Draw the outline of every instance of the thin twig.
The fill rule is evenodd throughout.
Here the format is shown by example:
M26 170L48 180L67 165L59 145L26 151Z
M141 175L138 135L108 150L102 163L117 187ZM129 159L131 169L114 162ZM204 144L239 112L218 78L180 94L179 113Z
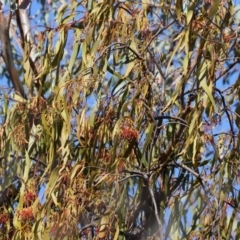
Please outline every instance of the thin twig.
M147 174L147 173L135 170L123 170L123 172L133 174L139 175L138 176L145 180L148 180L148 178L150 174Z
M104 49L97 59L94 61L93 66L94 66L97 61L101 58L106 51L108 49L112 47L113 46L117 45L121 45L120 49L121 48L125 48L129 49L133 54L134 52L135 57L136 55L138 59L143 60L143 58L134 50L129 46L124 43L119 42L115 42L111 44L104 48ZM116 50L120 48L115 48L112 50Z
M201 177L201 175L196 172L195 171L184 164L183 163L179 163L175 162L175 165L180 167L186 170L195 176L195 177L204 181L207 181L205 178Z
M162 225L160 220L157 206L156 201L154 195L154 193L150 185L149 180L149 176L150 178L149 174L146 174L146 173L134 170L128 171L130 170L124 170L124 172L136 174L143 179L145 183L148 187L149 192L154 206L154 211L156 219L158 223L160 235L161 234L162 236ZM162 238L162 237L161 235L161 240Z
M164 119L170 119L177 120L185 124L186 126L187 124L187 122L181 118L172 116L158 116L154 117L155 120Z
M217 81L227 73L238 63L240 63L240 59L237 59L236 61L229 65L229 67L222 72L215 80L215 83Z
M157 30L157 32L152 36L150 40L147 44L144 50L146 51L154 39L161 33L177 21L176 18L174 21L167 25L163 28L159 28L159 30Z
M89 223L91 224L85 225L87 226L82 227L79 233L80 234L85 230L89 228L95 228L96 227L95 224Z
M158 223L160 235L163 235L162 234L162 225L160 220L157 206L156 201L154 195L154 193L149 183L148 184L148 188L150 195L151 196L154 207L154 211L156 219ZM160 236L160 239L163 239L162 236Z
M230 206L239 213L240 213L240 210L235 206L231 203L225 200L223 200L224 202Z
M130 178L139 177L143 177L141 175L135 174L133 175L131 175L119 180L118 181L118 182L122 182L129 179Z
M147 47L147 50L150 56L154 62L163 80L162 83L162 88L161 99L163 103L164 101L165 87L166 77L164 75L162 70L160 66L151 52Z
M219 93L219 94L222 100L223 105L225 113L226 113L229 123L232 134L233 136L234 134L234 130L230 116L228 112L228 109L226 105L224 96L223 96L221 91L217 88L214 89ZM233 139L233 146L235 146L235 138L231 138Z

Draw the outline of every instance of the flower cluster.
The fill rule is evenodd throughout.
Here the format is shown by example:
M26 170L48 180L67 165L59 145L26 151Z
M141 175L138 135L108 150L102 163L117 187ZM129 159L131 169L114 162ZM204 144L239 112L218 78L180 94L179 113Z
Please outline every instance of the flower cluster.
M125 162L120 160L121 161L118 161L117 169L119 173L123 172L124 171L126 167Z
M19 123L20 124L16 124L16 125L12 133L13 133L13 136L15 144L19 146L20 147L24 146L26 144L25 137L26 137L25 134L25 129L23 124Z
M100 162L102 166L104 166L110 162L111 158L110 154L109 153L106 149L102 149L99 153L99 162Z
M7 223L9 219L9 215L6 213L1 213L0 216L0 224L3 225Z
M30 192L26 192L24 195L24 202L25 206L29 206L30 205L36 200L37 196L37 194L33 192L29 191Z
M131 142L133 141L137 141L139 136L139 135L138 131L130 127L124 126L120 133L120 137L125 140L127 140Z
M21 221L31 221L35 219L33 211L33 208L31 207L27 207L29 208L24 208L18 211L18 216Z

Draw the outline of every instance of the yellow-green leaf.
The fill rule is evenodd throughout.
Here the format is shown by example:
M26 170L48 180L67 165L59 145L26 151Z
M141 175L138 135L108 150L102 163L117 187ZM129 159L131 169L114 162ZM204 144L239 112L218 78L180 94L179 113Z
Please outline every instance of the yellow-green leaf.
M213 88L213 84L211 81L208 86L207 84L206 77L203 77L205 78L201 81L200 85L204 90L208 96L213 106L215 111L217 111L216 105L212 92Z
M211 18L215 16L217 12L220 5L220 2L222 1L218 0L213 0L213 2L209 12L209 18Z

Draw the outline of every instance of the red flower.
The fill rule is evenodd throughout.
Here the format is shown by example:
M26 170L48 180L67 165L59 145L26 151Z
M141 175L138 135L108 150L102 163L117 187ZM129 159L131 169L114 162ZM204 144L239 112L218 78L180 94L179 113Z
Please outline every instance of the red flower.
M28 206L32 204L36 199L38 197L36 193L32 192L28 191L30 192L26 192L24 195L24 202L25 206Z
M0 216L0 224L2 225L6 224L9 219L9 215L6 213L1 213Z
M123 128L120 133L121 138L127 140L131 142L133 141L137 141L137 140L139 136L138 131L132 128L128 127L123 127Z
M20 220L23 221L31 221L35 219L33 212L33 211L32 207L27 207L29 208L24 208L21 210L19 210L18 215Z

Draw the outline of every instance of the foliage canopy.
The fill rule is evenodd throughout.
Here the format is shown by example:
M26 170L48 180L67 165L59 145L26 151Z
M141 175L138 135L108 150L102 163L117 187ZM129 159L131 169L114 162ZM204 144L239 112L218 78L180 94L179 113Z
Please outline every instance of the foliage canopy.
M240 90L239 65L240 61L239 30L239 7L230 0L190 1L145 1L50 1L40 1L41 10L33 18L32 11L26 10L27 0L18 5L12 4L13 11L10 20L3 25L3 16L7 16L9 11L0 12L3 60L7 67L1 69L2 78L7 77L9 86L1 86L0 164L1 168L0 211L0 239L195 239L240 239L239 224L240 199L239 188L240 173L239 164ZM16 87L12 68L5 53L10 45L6 38L9 31L12 41L12 53L21 86ZM30 19L30 25L24 23L24 19ZM18 94L8 87L12 84Z

